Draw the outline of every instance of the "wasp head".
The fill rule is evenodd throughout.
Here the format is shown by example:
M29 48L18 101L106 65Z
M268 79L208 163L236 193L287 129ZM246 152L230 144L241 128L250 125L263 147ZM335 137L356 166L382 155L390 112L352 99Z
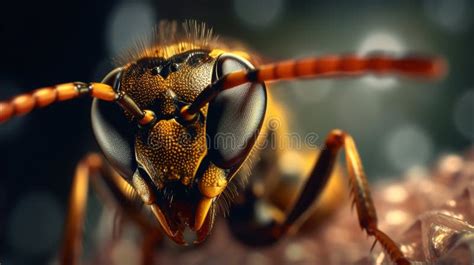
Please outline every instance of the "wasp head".
M202 90L226 72L250 67L250 63L233 56L211 56L209 51L191 50L168 58L146 57L139 60L110 74L103 82L113 83L115 89L125 93L136 102L139 108L155 113L154 121L145 126L133 126L133 116L123 110L119 118L127 122L114 122L102 103L94 102L93 119L94 131L101 147L109 161L132 185L159 222L165 233L178 244L185 244L184 231L192 230L196 236L194 242L200 242L206 238L212 229L219 197L247 156L253 146L263 119L266 101L264 85L260 84L250 84L218 97L212 102L203 107L194 120L184 120L180 115L180 110L193 102ZM229 137L221 142L216 142L221 135Z

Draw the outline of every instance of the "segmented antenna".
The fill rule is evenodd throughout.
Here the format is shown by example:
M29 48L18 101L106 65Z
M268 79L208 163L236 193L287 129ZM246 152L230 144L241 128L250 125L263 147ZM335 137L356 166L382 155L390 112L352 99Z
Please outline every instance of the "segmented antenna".
M149 111L143 111L138 106L128 95L122 92L116 93L112 87L106 84L98 83L91 83L73 82L38 89L30 93L19 95L8 101L0 102L0 123L5 122L15 116L25 115L34 109L48 106L56 102L69 100L77 98L83 95L88 95L94 98L106 101L116 102L135 117L141 125L145 125L154 120L154 114Z
M359 76L369 74L383 75L392 74L397 74L405 76L427 78L438 78L444 75L446 69L444 61L440 58L406 57L397 58L381 55L362 57L355 55L348 55L346 56L336 56L314 57L297 60L290 60L261 66L256 69L248 71L246 70L237 71L226 75L217 80L205 88L191 105L181 108L181 114L185 120L190 120L194 119L196 113L205 105L213 99L222 91L227 89L231 89L245 83L252 82L277 81L293 79L314 78L340 77L347 76Z

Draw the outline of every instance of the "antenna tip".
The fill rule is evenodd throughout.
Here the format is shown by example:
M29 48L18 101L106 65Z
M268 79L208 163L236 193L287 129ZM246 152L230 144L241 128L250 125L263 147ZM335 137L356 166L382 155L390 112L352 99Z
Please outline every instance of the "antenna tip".
M432 64L430 76L435 79L441 79L445 77L448 73L449 69L448 63L444 58L440 57L436 58L434 58Z
M395 64L395 68L405 75L410 75L416 77L426 78L436 80L441 79L445 77L448 71L448 67L447 63L444 58L440 57L429 57L409 56L411 57L400 58Z

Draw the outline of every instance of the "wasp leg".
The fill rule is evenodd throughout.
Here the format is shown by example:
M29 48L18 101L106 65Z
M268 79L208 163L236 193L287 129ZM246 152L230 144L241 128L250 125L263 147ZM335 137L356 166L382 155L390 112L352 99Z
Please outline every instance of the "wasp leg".
M87 198L89 183L89 176L96 173L101 170L102 164L101 158L97 155L89 155L78 164L73 181L72 188L70 195L68 213L66 219L65 231L63 241L63 246L61 252L60 251L59 263L64 265L69 264L77 264L80 256L82 239L81 235Z
M381 244L392 260L397 264L410 264L394 241L387 235L378 228L376 211L371 196L366 176L364 172L360 156L358 152L353 138L348 134L339 130L332 130L326 140L325 147L322 151L310 176L305 186L293 208L287 216L283 224L275 230L277 234L283 234L291 228L292 224L298 221L310 207L312 203L316 200L321 191L324 187L333 169L339 150L344 146L347 167L349 178L351 193L358 215L359 225L366 231L368 235L374 236Z
M162 237L158 226L153 224L142 214L141 209L137 203L138 196L128 183L124 180L110 168L105 165L101 156L96 154L90 154L78 164L72 186L72 190L70 195L68 213L66 219L65 231L63 241L63 246L59 255L59 264L78 264L81 252L82 236L81 237L89 184L90 179L94 187L103 198L113 203L116 209L130 219L139 226L146 236L143 242L142 255L142 264L151 264L153 260L153 248Z
M410 264L393 240L383 232L378 229L376 211L370 193L368 183L362 165L361 160L352 137L348 134L339 130L333 130L326 139L325 146L321 151L311 173L291 210L282 218L271 206L265 208L270 210L270 216L272 220L265 225L259 225L254 220L258 217L257 210L263 208L256 206L262 201L249 190L246 190L244 195L245 199L244 203L232 208L232 215L242 215L235 219L229 219L233 233L240 239L247 243L258 245L263 245L273 243L289 232L293 232L308 216L311 212L311 208L327 185L341 148L345 149L351 191L357 211L360 226L370 235L375 237L381 244L385 251L389 254L391 259L399 265Z

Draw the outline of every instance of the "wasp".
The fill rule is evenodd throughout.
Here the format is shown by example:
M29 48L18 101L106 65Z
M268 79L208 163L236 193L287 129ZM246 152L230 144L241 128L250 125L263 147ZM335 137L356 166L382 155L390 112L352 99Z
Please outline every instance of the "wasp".
M99 83L74 82L41 88L0 103L0 121L4 123L15 116L27 114L34 109L84 96L93 97L91 118L94 133L102 154L91 154L78 163L72 186L62 248L59 259L61 264L76 264L81 251L81 231L90 180L99 192L106 193L116 202L116 207L146 233L143 249L143 264L151 264L153 247L163 234L179 245L203 242L212 232L219 206L225 204L229 213L227 220L234 236L247 245L262 246L272 244L287 235L292 234L317 210L326 211L335 207L342 198L340 174L336 174L338 153L344 149L349 182L349 189L361 228L380 243L392 261L399 265L410 263L396 243L378 227L376 210L372 200L368 183L354 139L350 134L341 130L332 130L317 153L317 157L296 200L286 212L278 211L271 199L266 201L271 221L263 223L258 220L258 206L273 181L287 174L273 165L287 150L263 144L269 141L278 141L285 129L270 126L275 117L284 121L284 112L271 97L269 83L292 79L357 77L368 74L383 75L397 74L403 76L430 79L442 77L446 67L441 58L414 56L395 57L380 53L367 56L350 55L332 55L262 64L258 56L246 50L217 40L207 26L191 21L179 26L174 22L162 22L158 28L152 46L140 45L121 59L117 68L112 71Z

